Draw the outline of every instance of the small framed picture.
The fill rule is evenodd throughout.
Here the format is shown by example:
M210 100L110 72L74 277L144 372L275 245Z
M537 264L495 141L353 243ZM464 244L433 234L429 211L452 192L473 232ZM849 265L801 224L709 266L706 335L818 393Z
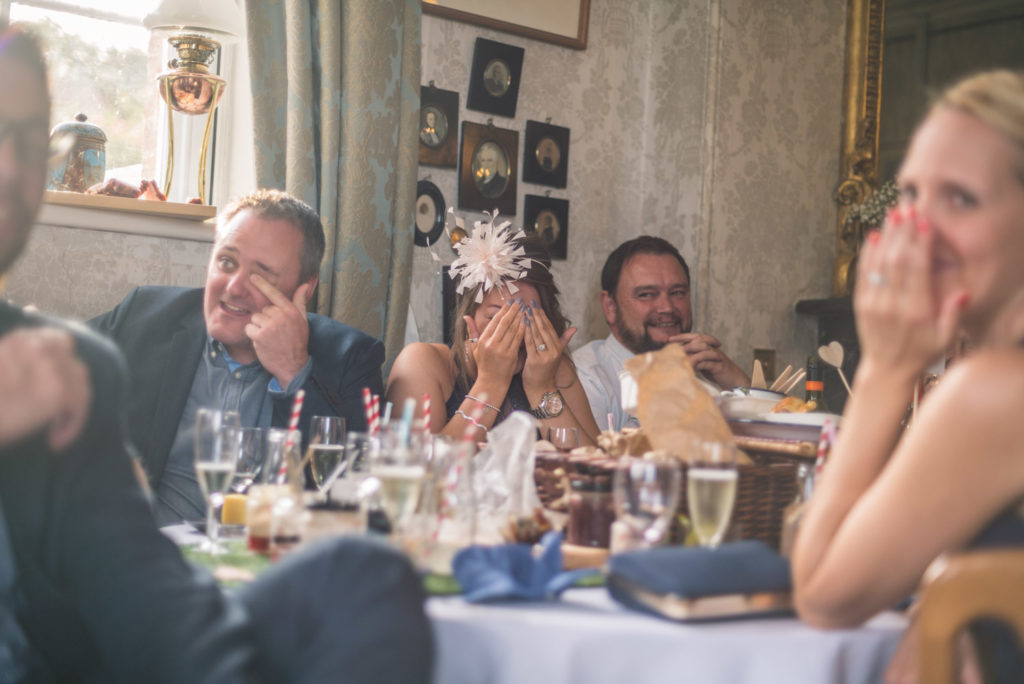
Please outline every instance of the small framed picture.
M442 90L430 85L421 87L421 98L418 160L421 164L453 168L457 166L457 137L459 102L459 94L454 91Z
M551 186L565 189L567 181L567 171L569 156L569 129L536 121L527 121L525 132L523 170L523 181Z
M533 195L524 195L524 219L523 228L528 232L537 234L547 247L553 259L563 260L567 258L567 247L569 204L569 200Z
M462 122L462 147L460 156L459 207L484 211L498 209L502 215L514 216L516 212L518 145L519 135L517 131L468 122Z
M440 238L444 228L446 207L443 195L435 184L427 180L419 180L417 186L417 194L414 217L414 241L417 246L428 247Z
M524 52L523 48L497 42L482 38L476 38L473 61L466 108L490 113L511 118L515 116Z

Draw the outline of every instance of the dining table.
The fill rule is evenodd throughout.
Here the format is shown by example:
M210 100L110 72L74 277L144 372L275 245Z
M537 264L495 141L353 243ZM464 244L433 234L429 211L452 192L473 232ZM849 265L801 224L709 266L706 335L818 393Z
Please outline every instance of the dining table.
M627 609L614 601L603 587L568 589L559 599L541 602L469 603L457 596L428 598L426 609L434 627L436 644L435 682L439 684L508 684L547 683L572 684L668 683L789 684L864 684L880 682L908 620L899 612L884 612L856 629L821 630L811 627L791 616L680 623Z

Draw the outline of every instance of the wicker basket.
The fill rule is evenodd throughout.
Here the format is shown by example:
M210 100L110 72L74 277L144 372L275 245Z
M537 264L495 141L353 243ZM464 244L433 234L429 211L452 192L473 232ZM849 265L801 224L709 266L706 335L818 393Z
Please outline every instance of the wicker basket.
M755 464L740 464L737 495L730 528L726 535L727 540L758 539L778 550L780 540L784 509L794 500L797 488L796 461L785 457L767 457L762 455ZM542 459L538 458L535 474L539 498L545 507L557 506L564 493L565 482L574 477L592 477L614 468L615 460L607 458L589 460L572 457L559 459L551 454ZM686 485L686 466L684 463L680 495L677 511L688 516ZM672 541L681 543L686 532L675 519L670 534ZM555 474L560 468L565 474Z

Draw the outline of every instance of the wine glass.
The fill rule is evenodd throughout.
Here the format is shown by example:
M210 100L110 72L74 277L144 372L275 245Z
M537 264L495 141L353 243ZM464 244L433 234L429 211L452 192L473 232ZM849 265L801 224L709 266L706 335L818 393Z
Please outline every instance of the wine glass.
M729 526L736 497L738 478L736 462L736 447L728 443L696 440L692 445L687 472L687 502L691 523L701 546L715 548L720 544Z
M648 455L644 457L623 456L616 469L613 480L613 498L618 520L624 522L639 545L645 547L657 545L663 540L677 507L681 483L681 469L678 461L671 457Z
M548 441L560 451L570 451L580 446L580 438L578 428L574 427L555 426L548 428Z
M372 456L370 473L380 484L379 494L382 505L396 536L401 537L406 523L415 511L426 476L426 457L421 436L413 435L408 426L403 427L400 423L390 425L382 431L381 446Z
M329 499L330 488L336 478L347 465L345 457L345 419L337 416L312 416L310 426L310 435L306 458L310 465L313 480L325 501Z
M240 418L238 413L209 409L199 409L196 416L194 450L196 475L200 488L207 503L206 540L200 549L212 554L222 553L226 549L218 543L218 527L215 511L223 502L223 495L233 478L237 462L239 441L237 432L240 428Z

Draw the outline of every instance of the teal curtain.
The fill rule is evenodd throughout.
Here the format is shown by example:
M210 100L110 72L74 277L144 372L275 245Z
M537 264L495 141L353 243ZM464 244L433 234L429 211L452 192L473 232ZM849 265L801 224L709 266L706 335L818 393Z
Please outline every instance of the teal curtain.
M411 282L413 213L417 175L421 0L248 0L246 9L254 112L256 181L259 186L281 188L309 203L320 212L326 232L327 250L320 277L317 311L383 339L387 350L387 368L403 345Z

